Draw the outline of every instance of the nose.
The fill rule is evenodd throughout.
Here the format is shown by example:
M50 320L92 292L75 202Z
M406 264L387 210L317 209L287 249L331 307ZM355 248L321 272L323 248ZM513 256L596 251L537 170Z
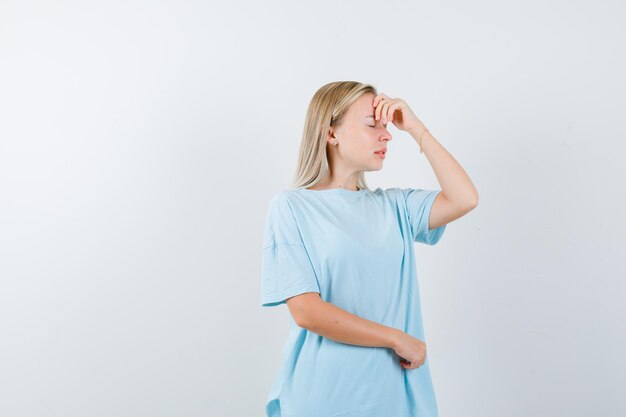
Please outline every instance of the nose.
M384 133L382 134L381 135L379 139L381 140L385 140L390 141L392 138L391 134L389 132L386 128L383 128Z
M379 119L377 125L378 123L379 128L382 128L382 133L378 140L385 139L389 142L392 138L391 134L389 132L386 127L387 126L382 123L382 119Z

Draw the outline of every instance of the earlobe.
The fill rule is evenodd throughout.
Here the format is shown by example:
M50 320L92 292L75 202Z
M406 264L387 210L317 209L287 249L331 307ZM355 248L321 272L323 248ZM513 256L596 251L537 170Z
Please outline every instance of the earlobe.
M335 133L333 129L331 128L329 131L328 135L331 139L332 138L329 143L332 145L337 145L338 143L336 138L334 137Z

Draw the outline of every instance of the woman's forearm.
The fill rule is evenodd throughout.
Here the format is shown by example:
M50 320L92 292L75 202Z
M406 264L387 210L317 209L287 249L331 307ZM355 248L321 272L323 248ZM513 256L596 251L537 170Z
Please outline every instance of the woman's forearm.
M421 124L409 132L419 145L431 165L443 192L448 200L462 208L475 207L478 203L478 193L471 180L463 168L457 161L434 137L426 128L423 124Z
M326 301L320 300L315 306L309 314L303 327L315 333L336 341L349 344L362 346L395 348L398 337L402 330L380 324L370 320L362 318Z

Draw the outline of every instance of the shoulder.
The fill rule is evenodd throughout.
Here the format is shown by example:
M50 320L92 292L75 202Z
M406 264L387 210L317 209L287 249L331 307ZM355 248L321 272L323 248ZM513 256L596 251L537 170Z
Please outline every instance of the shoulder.
M402 192L403 189L398 187L390 187L392 188L378 189L382 193L383 193L388 196L395 197Z
M397 198L399 200L405 201L409 198L419 195L420 196L428 194L434 191L440 191L438 190L430 190L418 188L404 187L392 187L394 188L389 188L384 191L391 197Z
M400 209L413 210L416 208L419 209L423 207L435 199L440 190L435 190L418 188L404 187L394 187L385 189L384 192L388 200L396 204Z
M288 189L279 191L270 198L268 206L268 214L272 215L283 216L293 214L294 201L297 201L297 195L295 194L295 190Z
M277 206L275 205L281 206L290 205L297 195L296 190L286 189L287 190L282 190L276 193L271 197L270 202L270 206Z
M382 189L380 188L375 191L380 194L380 195L388 200L395 202L402 201L404 196L407 189L398 187L393 187L389 188Z

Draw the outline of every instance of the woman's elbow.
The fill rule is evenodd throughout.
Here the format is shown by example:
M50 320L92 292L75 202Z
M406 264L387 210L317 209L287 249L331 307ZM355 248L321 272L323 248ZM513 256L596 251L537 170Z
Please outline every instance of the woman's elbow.
M300 327L309 329L312 324L312 317L317 305L322 301L318 292L307 292L291 297L286 300L286 303L295 322Z

